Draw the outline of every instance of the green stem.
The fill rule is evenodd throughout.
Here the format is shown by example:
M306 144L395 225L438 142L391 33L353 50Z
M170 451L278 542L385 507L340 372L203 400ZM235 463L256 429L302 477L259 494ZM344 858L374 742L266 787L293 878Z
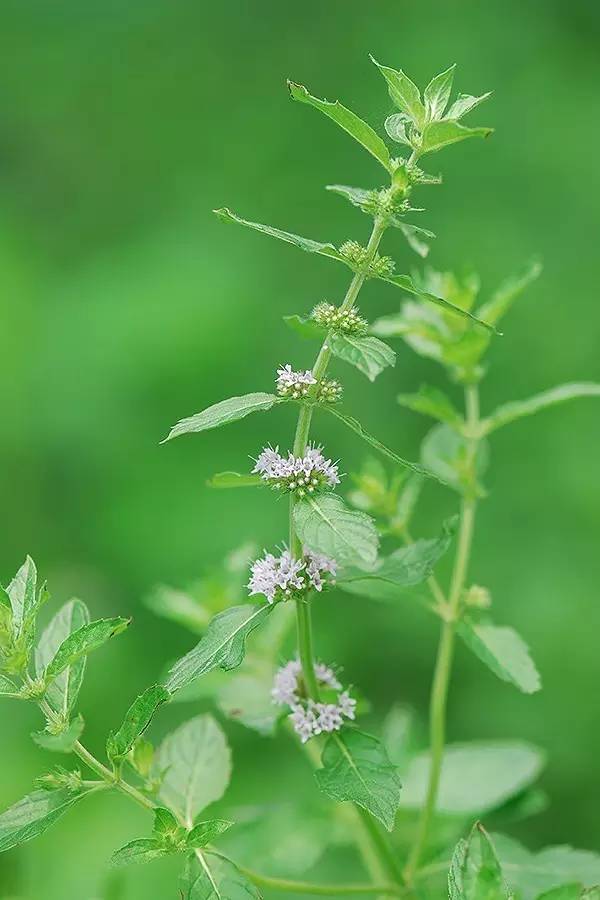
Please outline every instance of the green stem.
M431 824L435 811L442 767L446 735L446 718L448 694L452 667L456 623L460 613L460 605L466 579L473 537L476 511L475 468L477 449L477 439L471 439L468 446L467 463L471 482L462 500L459 532L456 556L451 581L448 602L444 604L445 620L442 625L432 685L430 703L430 765L428 787L424 806L418 823L416 837L404 873L407 884L412 884L418 869L421 857L426 847ZM466 420L474 435L479 418L479 401L477 385L468 385L465 389Z
M321 884L298 881L261 875L236 863L238 869L251 881L257 886L283 892L324 896L370 895L377 894L381 895L402 896L404 891L396 885L336 884Z

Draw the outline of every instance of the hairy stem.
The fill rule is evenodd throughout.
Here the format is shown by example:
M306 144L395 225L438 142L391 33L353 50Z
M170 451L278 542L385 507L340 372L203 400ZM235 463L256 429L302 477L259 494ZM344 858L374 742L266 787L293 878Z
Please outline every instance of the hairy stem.
M468 442L467 467L470 477L470 484L462 499L458 541L448 600L444 605L445 619L442 625L432 685L430 703L430 765L428 786L425 803L418 823L416 837L404 873L407 883L411 884L418 869L421 857L426 847L432 819L435 812L443 759L446 735L446 712L453 657L456 622L459 615L461 599L466 579L474 530L476 506L475 471L477 448L477 439L473 438ZM475 434L479 416L479 400L477 385L468 385L465 389L466 420L471 433ZM429 585L439 602L438 593L444 598L437 582Z

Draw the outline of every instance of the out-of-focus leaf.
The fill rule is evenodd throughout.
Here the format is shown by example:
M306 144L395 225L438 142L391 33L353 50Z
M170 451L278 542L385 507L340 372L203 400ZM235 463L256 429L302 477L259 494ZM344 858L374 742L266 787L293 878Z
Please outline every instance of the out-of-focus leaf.
M509 891L506 886L503 873L491 840L480 823L476 823L467 839L459 842L454 852L448 877L448 892L449 900L506 900L510 900Z
M186 864L180 883L181 900L261 900L261 895L257 888L245 877L233 863L212 853L202 852L199 856L190 856Z
M207 486L217 489L230 489L235 488L258 487L264 486L265 483L260 475L243 474L233 471L227 471L214 474L207 482Z
M456 64L454 64L446 70L434 77L429 83L424 91L423 97L427 114L428 120L432 121L441 119L447 106L450 97Z
M120 617L109 618L97 620L81 626L66 637L60 645L45 670L44 677L49 682L74 665L80 660L115 636L123 632L128 626L131 620Z
M424 130L420 151L421 155L437 151L451 144L473 137L487 137L492 134L494 129L485 127L469 128L452 119L428 123Z
M400 704L394 704L384 719L382 727L382 741L390 759L393 765L397 766L400 776L405 771L410 759L414 755L413 736L415 729L415 716L412 710Z
M474 488L471 482L470 475L469 455L470 451L468 441L461 435L448 425L442 424L436 426L428 432L423 442L421 450L421 459L423 464L441 480L460 493ZM478 478L482 477L487 467L488 459L488 452L486 443L479 442L476 459L476 470Z
M222 797L229 783L231 772L231 755L224 733L213 717L209 715L200 715L186 722L166 737L157 750L155 760L156 773L163 776L159 792L160 799L168 806L180 814L188 827L192 826L196 817L206 806Z
M107 753L110 758L116 760L124 759L133 747L135 742L146 730L159 706L167 702L170 698L170 694L163 685L156 684L151 686L134 700L127 712L123 722L117 732L110 734L107 743Z
M446 394L439 389L423 384L417 394L400 394L397 399L402 406L456 427L461 427L464 423L463 418Z
M0 814L0 852L6 851L42 834L73 805L85 795L86 791L75 791L65 788L55 790L36 790L11 807Z
M233 397L215 404L192 416L181 420L170 431L163 443L183 434L194 433L218 427L243 418L254 412L269 410L278 400L277 395L261 392L257 392L237 397Z
M51 733L47 731L32 733L31 737L36 744L44 749L55 752L70 753L83 732L84 728L84 721L81 715L78 715L67 725L64 730L56 734Z
M511 627L497 626L487 621L478 623L465 618L458 626L458 632L465 643L499 678L513 684L524 693L533 693L541 689L541 678L529 653L529 649L518 633Z
M510 402L499 407L488 417L481 422L481 433L487 434L517 419L532 415L544 409L573 399L590 396L596 397L600 396L600 384L583 382L564 384L536 395L526 400Z
M80 600L72 599L57 612L41 635L35 651L35 660L36 676L41 677L61 645L71 634L90 622L89 608ZM67 718L75 705L85 672L86 657L84 656L69 666L48 685L46 691L46 698L53 708Z
M542 271L542 264L537 260L533 260L522 275L511 277L502 283L489 300L478 309L477 314L486 321L495 325L509 310L514 302L530 284L538 278Z
M539 896L538 900L581 900L588 892L584 893L584 889L582 883L572 883L563 885L545 892Z
M323 339L326 332L323 328L309 318L305 318L295 314L282 317L286 325L302 337L308 339Z
M319 552L336 559L339 563L350 562L371 566L375 563L379 541L376 527L372 519L364 513L349 509L338 495L328 493L305 499L294 504L293 515L294 523L299 539L313 551Z
M466 310L443 298L424 290L420 289L409 276L403 275L392 275L390 276L380 277L380 279L394 285L411 294L416 295L422 299L437 306L446 311L477 324L490 333L498 333L493 325Z
M380 64L371 56L372 60L386 80L391 98L395 105L413 121L419 130L423 127L426 116L426 111L420 97L420 92L417 86L400 70L396 70Z
M342 732L333 734L327 739L322 756L322 768L315 773L319 788L331 798L338 801L350 801L359 805L380 821L388 830L392 831L400 799L401 784L395 767L391 763L382 743L375 737L347 726Z
M348 133L375 157L387 170L391 171L390 154L384 142L370 126L354 113L338 102L330 102L313 97L304 86L288 81L288 85L291 96L294 100L311 105L327 116Z
M394 366L396 361L395 351L386 344L374 336L356 336L347 334L333 333L328 340L331 349L334 355L356 367L372 382L388 366Z
M584 885L593 886L600 883L600 855L591 851L575 849L566 845L548 847L537 853L531 852L515 840L500 834L493 834L492 838L507 881L511 889L523 900L534 900L542 893L569 883L579 882Z

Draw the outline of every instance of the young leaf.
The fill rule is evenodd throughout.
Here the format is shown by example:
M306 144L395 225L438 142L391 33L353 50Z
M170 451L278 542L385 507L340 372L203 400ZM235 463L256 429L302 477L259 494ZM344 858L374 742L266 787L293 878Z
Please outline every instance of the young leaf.
M330 118L357 141L383 165L386 170L391 172L390 154L384 142L371 127L350 110L346 108L338 102L330 102L313 97L304 86L288 81L288 86L292 99L311 105Z
M371 56L371 60L377 67L386 80L391 98L395 105L413 121L419 130L424 126L426 111L421 101L419 89L401 70L396 70L380 64Z
M406 130L407 126L411 121L410 117L403 113L398 113L387 117L384 123L384 127L389 137L396 142L413 148L411 142Z
M42 633L35 651L35 667L37 676L42 677L46 668L54 657L59 647L71 634L90 622L89 608L80 600L72 599L59 610ZM55 711L61 713L64 718L68 718L75 705L85 672L86 660L84 656L69 666L48 685L46 691L46 698Z
M117 732L110 734L107 743L107 753L110 759L118 760L123 759L133 747L135 742L146 730L159 706L169 701L170 695L164 686L158 684L150 687L143 693L136 698L128 710L121 726Z
M86 791L76 791L66 788L61 788L57 790L36 790L5 811L0 816L0 852L6 851L42 834L73 805L85 795Z
M319 242L269 226L243 219L232 212L227 208L221 208L214 211L221 221L240 224L281 240L292 244L305 252L314 253L332 258L345 263L345 259L333 244Z
M376 449L384 456L401 466L407 468L420 475L437 478L433 473L417 463L411 462L399 456L393 451L388 448L376 438L366 431L358 420L341 412L334 407L330 406L320 407L342 422L369 444Z
M421 238L434 239L436 234L428 230L403 221L395 218L390 222L401 230L409 245L418 255L424 258L428 255L430 249L428 243Z
M6 592L10 600L13 616L13 630L15 637L19 635L24 623L36 606L36 593L37 573L35 563L28 555L25 561L7 587Z
M456 517L445 523L443 533L439 538L419 541L395 551L388 556L379 559L374 569L367 572L351 567L342 569L336 583L339 588L349 593L367 596L379 600L398 602L400 590L422 583L430 576L437 561L447 552L456 529Z
M397 399L402 406L458 428L462 427L464 421L462 416L455 407L450 399L439 389L422 384L417 394L400 394Z
M81 715L77 715L64 730L57 734L53 734L47 731L32 733L31 737L36 744L44 749L55 752L70 753L83 732L84 728L84 721Z
M430 121L441 119L447 106L450 97L456 64L452 64L449 68L432 79L425 89L423 97L428 119Z
M326 185L326 190L339 194L349 200L355 206L362 209L371 202L374 196L377 192L376 191L339 184Z
M245 652L245 641L250 632L264 620L273 607L267 604L263 605L244 604L224 610L212 619L201 641L170 669L165 686L171 695L203 675L218 667L227 670L234 668L241 663Z
M457 120L461 118L481 103L491 96L491 92L489 92L477 97L472 95L460 94L448 110L446 118L452 120Z
M379 538L373 521L367 514L347 508L342 499L334 494L323 494L312 498L308 498L294 504L293 515L294 523L299 539L313 551L323 553L335 559L340 563L344 562L373 565L377 557Z
M448 890L449 900L510 900L509 892L506 886L501 868L492 843L487 833L480 823L475 823L467 841L461 839L454 852L448 877Z
M509 885L521 900L536 900L541 893L569 883L579 882L585 885L596 885L600 883L600 855L591 851L575 849L566 845L548 847L537 853L532 853L515 840L504 835L494 834L492 836L498 857L505 872Z
M498 407L492 414L481 423L482 434L486 435L513 421L536 413L544 409L572 399L589 396L600 397L600 383L573 383L562 385L533 396L527 400L511 402Z
M303 338L308 339L322 339L326 333L324 329L315 322L310 319L295 315L288 315L283 317L285 324Z
M156 838L145 838L131 841L113 853L110 863L113 867L121 867L132 864L142 864L169 855L174 850L165 846Z
M322 756L322 768L315 773L318 785L325 794L337 801L350 801L359 805L380 821L390 832L393 828L395 817L399 804L401 787L396 768L390 761L382 744L377 738L353 728L346 728L339 734L333 734L327 739Z
M197 823L188 834L187 843L189 847L200 848L204 847L212 842L231 827L234 823L223 820L215 819L208 821Z
M207 482L207 486L217 489L226 489L264 486L265 483L260 475L243 474L232 471L227 471L214 474Z
M172 428L167 437L162 443L184 434L199 432L221 426L240 419L254 412L270 409L278 400L275 395L261 392L257 392L238 397L233 397L215 404L192 416L181 420Z
M201 852L197 855L189 857L180 881L181 900L261 900L262 896L258 890L239 870L233 863L222 857L212 853Z
M429 292L419 289L414 283L410 276L401 274L387 277L378 276L382 280L398 287L410 294L418 296L418 297L460 317L465 318L480 326L490 333L495 334L500 334L493 325L466 310L459 307L449 301Z
M530 284L538 278L543 270L540 261L533 260L522 275L516 277L512 276L501 284L489 300L480 307L477 312L479 317L494 325L508 312L514 302Z
M436 152L448 145L473 137L487 137L492 134L494 129L485 127L470 128L452 120L444 120L442 121L432 122L425 127L420 150L421 155L432 152Z
M516 631L510 627L501 627L488 622L477 623L464 619L458 626L458 633L465 643L475 654L486 665L501 679L513 684L524 693L533 693L541 689L541 679L534 663L530 656L528 647Z
M206 806L222 797L230 780L231 770L231 755L224 733L211 715L200 715L185 723L165 738L157 751L155 765L157 773L163 774L159 795L163 802L182 816L187 826L191 827L196 817Z
M101 619L82 626L68 636L60 645L44 672L45 679L49 682L90 653L104 644L111 638L123 632L128 626L131 620L119 617Z
M541 751L529 744L518 741L478 741L473 743L448 745L444 754L439 789L437 808L440 813L451 815L476 815L497 808L522 791L537 779L543 767L544 759ZM407 808L420 808L425 801L430 763L430 752L423 752L413 759L404 779L404 787L401 805Z
M373 336L357 336L338 333L333 333L328 340L331 349L334 355L356 367L372 381L388 366L394 366L396 361L395 351L386 344Z
M154 811L154 820L153 831L160 839L171 839L180 832L185 832L175 816L170 810L163 807L156 807Z

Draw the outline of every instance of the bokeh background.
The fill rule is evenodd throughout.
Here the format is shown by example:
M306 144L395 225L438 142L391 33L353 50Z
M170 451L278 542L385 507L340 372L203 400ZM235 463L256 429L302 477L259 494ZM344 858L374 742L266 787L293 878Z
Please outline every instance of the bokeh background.
M322 240L365 239L368 219L322 187L331 181L375 187L382 177L375 161L315 111L288 102L285 77L304 82L316 95L341 99L379 128L392 106L367 53L406 70L421 84L456 60L459 91L496 93L471 119L497 128L491 141L467 142L430 159L445 174L442 188L422 188L423 223L439 234L429 261L438 268L472 265L488 290L539 253L546 271L505 322L505 337L495 343L483 396L484 410L567 380L600 380L597 232L600 56L600 10L588 0L461 0L277 3L110 0L3 0L0 63L0 313L2 325L0 495L3 512L0 573L6 583L28 550L48 579L56 601L82 595L96 614L133 614L135 627L92 659L81 699L89 744L97 750L132 698L192 643L192 635L154 617L142 600L156 582L186 585L245 539L270 547L284 537L285 509L268 494L211 493L203 484L214 471L243 468L266 440L289 445L293 413L286 409L159 447L171 423L229 395L270 388L277 363L310 364L313 347L286 330L280 317L340 296L348 277L343 269L242 229L222 226L210 213L217 205ZM600 722L598 690L600 471L600 407L585 399L511 426L494 437L489 499L482 505L471 576L492 590L497 621L512 623L527 637L543 675L545 690L531 699L502 684L460 649L450 707L449 738L522 737L546 748L549 808L514 831L533 847L559 841L600 850L598 814ZM106 880L106 858L120 842L140 834L145 818L119 797L102 797L81 806L41 839L0 858L0 897L27 900L176 897L172 864L129 872L121 885ZM437 634L434 622L407 599L394 610L332 594L317 609L318 651L340 663L382 714L396 698L425 711ZM387 370L373 388L356 372L344 371L348 404L371 430L413 459L428 423L394 404L397 392L442 382L442 373L401 346L396 370ZM7 806L28 791L35 776L55 762L27 739L39 723L34 710L2 704L1 720L0 806ZM288 749L227 725L236 765L232 795L240 801L287 793ZM361 462L364 449L334 424L318 433L349 472ZM432 534L456 500L442 489L429 489L418 532ZM360 303L370 317L397 309L398 298L391 287L371 284ZM402 272L419 263L396 233L385 244ZM195 710L165 711L155 735Z

